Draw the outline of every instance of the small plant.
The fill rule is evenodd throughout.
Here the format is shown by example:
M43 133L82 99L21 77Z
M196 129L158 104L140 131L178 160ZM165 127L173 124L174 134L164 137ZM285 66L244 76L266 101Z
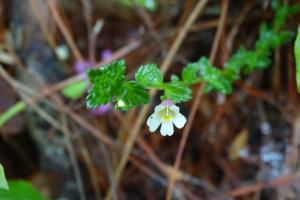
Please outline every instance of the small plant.
M272 5L275 11L274 21L268 25L263 23L260 28L259 36L254 46L253 50L247 50L242 46L237 50L225 64L223 68L214 67L205 56L201 57L198 61L189 63L186 67L184 67L180 76L172 75L170 82L165 82L162 74L156 64L145 64L140 67L135 74L135 80L126 80L125 76L126 64L124 60L119 60L96 69L90 69L87 73L92 86L86 99L86 104L88 109L93 109L114 101L116 109L127 110L139 105L150 103L149 90L154 89L164 91L161 96L162 104L156 107L154 112L147 121L150 131L155 131L162 122L161 135L173 135L173 122L178 128L182 128L185 123L184 117L180 115L180 123L176 124L176 118L171 118L179 114L179 108L172 104L185 102L189 101L192 97L191 85L205 83L204 91L207 92L213 91L220 92L224 94L231 94L233 90L233 82L240 79L240 74L248 74L257 69L265 69L271 64L270 55L272 50L291 40L293 36L293 32L281 30L288 16L297 12L300 10L300 4L290 6L286 3L282 4L278 1L273 1Z

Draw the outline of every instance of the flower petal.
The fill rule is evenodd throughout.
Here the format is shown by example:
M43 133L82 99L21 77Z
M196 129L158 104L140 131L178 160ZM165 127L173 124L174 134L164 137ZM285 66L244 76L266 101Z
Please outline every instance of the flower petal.
M185 115L184 117L181 113L177 113L175 117L172 119L174 120L172 120L175 126L180 129L181 128L185 125L186 121Z
M170 136L173 135L174 131L173 125L172 121L167 121L169 122L162 123L162 125L160 131L162 136L168 136L166 135Z
M150 132L152 132L156 131L159 126L161 123L161 119L157 113L152 113L154 114L150 115L147 121L147 124L149 127Z
M179 111L179 107L175 105L173 105L169 107L171 108L169 109L173 110L173 111L178 113Z
M159 105L155 107L155 111L154 112L156 113L160 111L166 107L164 106L160 104L161 105Z

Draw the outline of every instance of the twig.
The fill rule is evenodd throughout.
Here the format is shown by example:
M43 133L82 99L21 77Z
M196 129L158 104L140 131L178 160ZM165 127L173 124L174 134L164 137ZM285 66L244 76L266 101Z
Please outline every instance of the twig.
M54 19L67 42L73 54L76 59L77 60L82 62L84 59L77 46L70 32L64 23L62 18L59 13L56 7L55 6L56 1L54 0L46 0L46 2L49 8L53 15Z
M89 152L86 147L87 147L84 140L81 137L76 140L79 146L79 149L84 160L86 166L89 173L90 179L91 179L91 183L93 187L95 195L95 200L101 200L102 198L101 192L98 184L99 180L96 169L96 166L94 166L93 161Z
M289 174L287 175L281 176L268 182L260 182L252 184L247 185L222 194L217 197L212 198L210 199L216 200L220 200L227 199L230 197L236 197L244 195L258 191L268 188L276 187L281 186L288 185L295 181L299 180L300 176L300 171L297 172L293 174Z
M138 6L137 5L135 9L137 13L141 18L146 26L150 31L150 33L154 38L157 42L162 42L162 39L161 38L155 29L155 27L150 15L149 14L145 8ZM136 1L135 2L136 4Z
M108 179L110 184L114 183L113 182L113 169L111 160L110 155L108 150L107 152L107 147L102 144L99 144L100 151L104 159L104 164L106 168L107 172ZM116 193L114 193L112 198L115 200L117 200ZM113 192L115 192L115 188L113 188Z
M196 19L208 1L209 0L201 0L203 1L199 1L186 21L181 32L180 31L171 47L164 61L161 66L161 70L163 74L165 74L169 67L179 47L182 43L190 27ZM137 137L141 127L147 114L150 107L149 103L148 105L143 106L142 110L138 116L134 126L132 130L126 143L125 148L123 153L118 167L114 175L114 184L117 185L122 174L125 166L127 162L129 156ZM105 199L110 200L112 195L112 188L116 186L112 185L109 190L107 195ZM151 97L153 97L155 93L153 90L150 94Z
M233 44L235 38L238 33L238 31L240 27L246 18L247 17L247 13L250 11L253 6L253 4L246 4L246 6L244 7L239 15L233 24L233 26L230 31L228 35L226 45L226 49L228 52L229 55L232 50Z
M83 183L82 177L79 166L78 161L76 158L76 155L73 144L72 145L71 135L70 131L68 127L66 116L63 116L62 119L62 131L63 131L66 143L66 147L69 153L70 159L71 162L74 167L73 167L76 180L78 188L80 199L85 200L85 195Z
M288 68L288 72L287 77L289 77L288 80L288 87L289 99L291 106L291 113L290 111L291 119L291 141L290 139L291 145L291 150L290 155L287 155L287 157L288 163L292 172L296 170L297 169L297 165L299 158L299 154L298 150L300 138L299 131L299 117L298 98L297 89L295 77L295 69L294 64L292 64L291 60L293 60L292 55L292 51L290 47L287 53L287 58L288 63L287 64Z
M221 13L220 18L218 25L217 31L215 37L211 52L210 53L209 60L213 63L215 59L218 49L222 33L226 24L225 25L225 21L228 9L228 4L229 4L228 0L223 0L222 3Z
M44 22L46 21L43 14L41 14L40 8L37 6L39 6L39 2L41 2L42 1L33 0L29 0L30 5L34 15L38 22L41 28L43 34L45 35L46 39L53 50L56 46L56 43L52 35L51 35L46 23Z
M200 102L201 97L203 93L203 88L205 87L205 83L204 83L199 86L199 88L195 97L195 101L193 103L190 114L189 113L188 121L183 131L175 161L174 165L173 170L175 172L177 171L180 165L182 158L182 157L189 133L198 107ZM226 17L227 13L228 4L228 0L223 0L219 26L218 25L217 33L215 37L213 47L210 54L210 60L213 64L217 50L218 44L220 40L224 25L223 23ZM174 174L173 172L169 178L169 180L168 187L166 196L166 200L170 200L172 199L173 189L175 185L176 179L175 173Z
M186 21L183 26L176 38L169 51L161 66L161 70L163 74L165 74L169 67L178 49L182 43L187 34L190 29L191 26L194 22L198 16L202 11L205 6L208 2L208 0L200 0L202 1L198 1L197 5L196 5Z
M92 10L91 0L81 0L81 2L83 6L83 12L87 28L88 44L88 50L89 60L93 63L95 63L96 60L95 55L96 40L99 33L101 32L104 22L103 20L97 20L94 26L92 26L93 22L92 20L92 16L93 8Z
M95 53L96 49L96 41L98 36L102 29L104 25L104 21L100 19L98 19L93 27L91 32L89 36L89 58L92 63L95 63L96 61L96 57Z
M82 200L86 200L85 196L82 178L76 158L74 149L71 142L70 134L69 129L63 126L42 108L34 102L34 103L31 104L31 106L38 114L55 128L61 131L64 135L66 143L67 150L69 154L71 163L73 167L76 180L77 185L78 183L78 187L80 198ZM5 72L5 71L0 64L0 73L3 78L19 93L21 97L26 98L27 94L23 94L25 93L19 91L20 89L18 86L19 84ZM21 89L26 89L26 93L27 91L30 95L34 95L32 91L34 90L26 88L29 88L23 85Z

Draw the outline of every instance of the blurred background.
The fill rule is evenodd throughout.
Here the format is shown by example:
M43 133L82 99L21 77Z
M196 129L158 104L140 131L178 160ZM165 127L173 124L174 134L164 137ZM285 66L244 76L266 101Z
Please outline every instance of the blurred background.
M216 93L209 93L202 96L190 129L179 170L175 172L170 171L177 154L183 130L176 130L172 137L162 137L158 132L150 134L144 120L118 184L114 185L114 174L119 164L133 127L137 121L140 108L125 112L115 111L111 103L91 111L84 108L87 85L85 74L87 69L109 63L114 60L124 58L127 64L127 77L132 79L137 68L143 63L163 63L171 47L185 25L198 0L191 0L1 0L0 8L0 162L4 167L8 180L23 180L33 185L46 199L104 199L111 190L113 199L165 199L170 174L177 177L172 199L300 199L300 178L298 150L300 131L293 51L293 41L278 48L271 54L272 62L268 69L250 74L235 82L233 94L227 96ZM169 80L171 74L179 74L187 63L198 60L202 55L209 56L215 48L213 64L221 67L241 44L247 49L252 49L258 36L261 23L271 22L274 15L270 0L241 0L211 0L206 2L171 60L165 79ZM286 29L295 33L300 15L288 17ZM180 105L181 112L187 117L193 105L192 101ZM150 111L160 102L157 94L152 100ZM194 93L199 89L195 85Z

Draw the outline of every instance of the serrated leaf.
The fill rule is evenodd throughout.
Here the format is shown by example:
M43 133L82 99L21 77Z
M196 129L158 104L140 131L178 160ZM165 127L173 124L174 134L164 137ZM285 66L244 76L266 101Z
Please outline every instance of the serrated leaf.
M206 57L204 57L199 61L200 67L200 74L202 78L206 83L207 84L206 87L205 91L209 91L212 89L216 90L225 94L231 93L232 91L232 89L231 82L227 80L223 77L222 72L221 70L216 68L211 65Z
M165 99L169 99L173 101L175 103L185 102L191 99L192 97L192 92L190 88L181 84L177 82L172 82L168 84L164 87L165 91L164 97Z
M298 31L294 47L294 52L296 64L296 75L297 89L299 94L300 92L300 25L298 28Z
M142 65L135 74L135 78L138 83L143 86L146 87L154 85L158 85L162 83L163 79L163 76L160 71L157 67L156 64L144 64L146 65Z
M260 28L260 34L259 38L255 44L256 51L261 51L266 52L270 50L270 49L274 49L291 39L293 35L290 31L276 31L276 32L268 28L266 24L262 24Z
M150 102L149 94L145 89L144 87L140 85L135 81L128 81L123 84L124 89L124 92L122 96L118 97L117 103L116 106L117 109L127 110L138 105L146 104Z
M3 166L0 164L0 187L1 189L5 189L8 190L9 189L5 175Z
M21 181L10 181L8 182L9 188L9 190L6 190L0 189L0 199L7 200L46 200L29 182Z
M90 69L87 74L89 79L92 84L91 88L86 99L87 108L92 109L97 107L108 103L114 100L115 97L119 96L123 93L124 89L122 86L125 79L125 60L120 60L114 62L110 64L97 69Z
M80 81L76 83L74 83L64 88L62 91L63 96L64 96L72 100L75 100L80 98L85 92L88 86L88 83L85 81Z
M194 83L197 78L197 77L199 70L199 65L196 61L196 63L190 63L183 69L182 74L182 80L188 83Z

